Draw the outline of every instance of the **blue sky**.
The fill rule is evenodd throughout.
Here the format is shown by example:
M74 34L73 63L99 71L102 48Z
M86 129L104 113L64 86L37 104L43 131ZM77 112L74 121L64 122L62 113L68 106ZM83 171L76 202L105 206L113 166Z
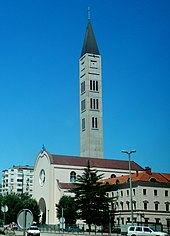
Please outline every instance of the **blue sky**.
M0 104L1 109L0 124L0 172L15 165L33 165L38 154L44 144L47 150L53 154L74 155L79 155L79 84L78 63L84 39L87 22L87 7L91 6L91 21L102 58L103 98L104 155L104 159L127 159L127 155L120 153L122 149L136 149L137 151L131 158L143 167L150 166L154 172L170 172L169 156L170 152L170 93L170 0L146 0L142 1L130 0L108 0L104 1L94 0L64 0L60 1L54 0L1 0L0 7Z

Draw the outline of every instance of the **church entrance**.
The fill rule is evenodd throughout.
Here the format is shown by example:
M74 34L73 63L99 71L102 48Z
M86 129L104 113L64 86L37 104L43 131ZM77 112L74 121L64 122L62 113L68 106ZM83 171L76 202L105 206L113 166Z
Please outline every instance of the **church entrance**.
M46 222L46 204L44 198L42 198L39 200L40 214L40 222L41 224L45 224Z

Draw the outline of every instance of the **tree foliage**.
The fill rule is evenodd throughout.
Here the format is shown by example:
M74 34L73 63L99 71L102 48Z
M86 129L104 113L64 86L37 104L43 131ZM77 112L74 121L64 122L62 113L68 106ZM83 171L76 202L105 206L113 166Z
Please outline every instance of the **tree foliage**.
M59 202L60 203L56 204L57 212L57 217L60 219L62 216L62 208L63 210L63 216L65 219L65 223L68 224L75 224L76 222L77 217L76 206L75 206L73 197L69 196L63 196L59 201Z
M75 204L77 208L78 213L78 217L83 220L89 225L89 229L91 228L91 224L98 225L103 225L106 221L108 224L109 220L109 212L110 204L115 200L111 197L108 197L107 193L115 190L118 188L114 185L106 184L104 184L99 181L103 178L103 174L98 174L98 172L96 169L92 169L90 168L90 164L89 161L86 169L85 167L83 174L77 176L76 188L70 190L70 192L74 193L75 194L74 199Z
M6 223L17 222L17 216L20 210L25 209L29 209L33 213L34 221L37 221L35 222L39 223L39 220L40 210L36 200L26 195L10 194L9 195L3 196L1 196L0 201L0 205L2 206L6 205L8 206L8 210L5 214L5 221ZM1 212L0 218L3 219L3 213Z

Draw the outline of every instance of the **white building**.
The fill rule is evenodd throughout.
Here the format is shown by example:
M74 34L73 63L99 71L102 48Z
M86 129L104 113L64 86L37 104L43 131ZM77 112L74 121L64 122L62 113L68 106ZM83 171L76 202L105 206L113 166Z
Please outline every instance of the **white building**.
M40 207L42 214L44 214L44 218L46 219L46 223L53 224L58 223L56 212L56 206L63 195L68 194L68 189L72 189L73 184L76 180L76 175L81 175L87 166L89 160L90 164L90 167L98 170L98 174L104 174L104 178L109 178L115 176L119 176L123 175L128 174L128 161L114 160L109 160L98 158L92 158L71 156L57 155L51 154L44 150L42 150L37 157L34 169L34 185L33 196L37 201ZM132 172L141 171L144 169L137 164L138 163L132 162Z
M27 166L14 166L11 168L7 169L2 172L2 187L1 191L2 195L5 195L13 193L24 194L28 194L26 195L32 196L33 188L34 169L32 166L25 165Z
M170 174L158 173L153 173L150 168L147 167L144 171L140 172L132 173L132 191L133 219L134 223L140 223L142 222L146 224L156 223L157 224L162 224L165 228L169 225L170 221ZM118 185L118 191L113 193L117 198L116 204L112 205L112 209L116 211L115 218L115 224L119 225L124 224L131 222L131 203L130 190L129 175L126 175L104 180L102 181Z

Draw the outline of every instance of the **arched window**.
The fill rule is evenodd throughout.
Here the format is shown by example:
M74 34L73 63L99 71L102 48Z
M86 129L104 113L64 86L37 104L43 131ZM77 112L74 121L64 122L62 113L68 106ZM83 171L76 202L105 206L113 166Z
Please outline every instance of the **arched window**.
M133 205L135 211L136 209L136 201L133 201Z
M111 174L110 178L115 178L117 176L115 174Z
M128 211L130 208L130 202L128 201L126 201Z
M169 211L170 209L170 202L165 202L165 207L166 211Z
M70 174L70 182L76 182L76 172L74 171L73 170Z
M120 202L121 210L123 210L123 202L122 201Z
M155 206L155 211L158 211L159 209L159 204L161 204L157 201L154 202Z

